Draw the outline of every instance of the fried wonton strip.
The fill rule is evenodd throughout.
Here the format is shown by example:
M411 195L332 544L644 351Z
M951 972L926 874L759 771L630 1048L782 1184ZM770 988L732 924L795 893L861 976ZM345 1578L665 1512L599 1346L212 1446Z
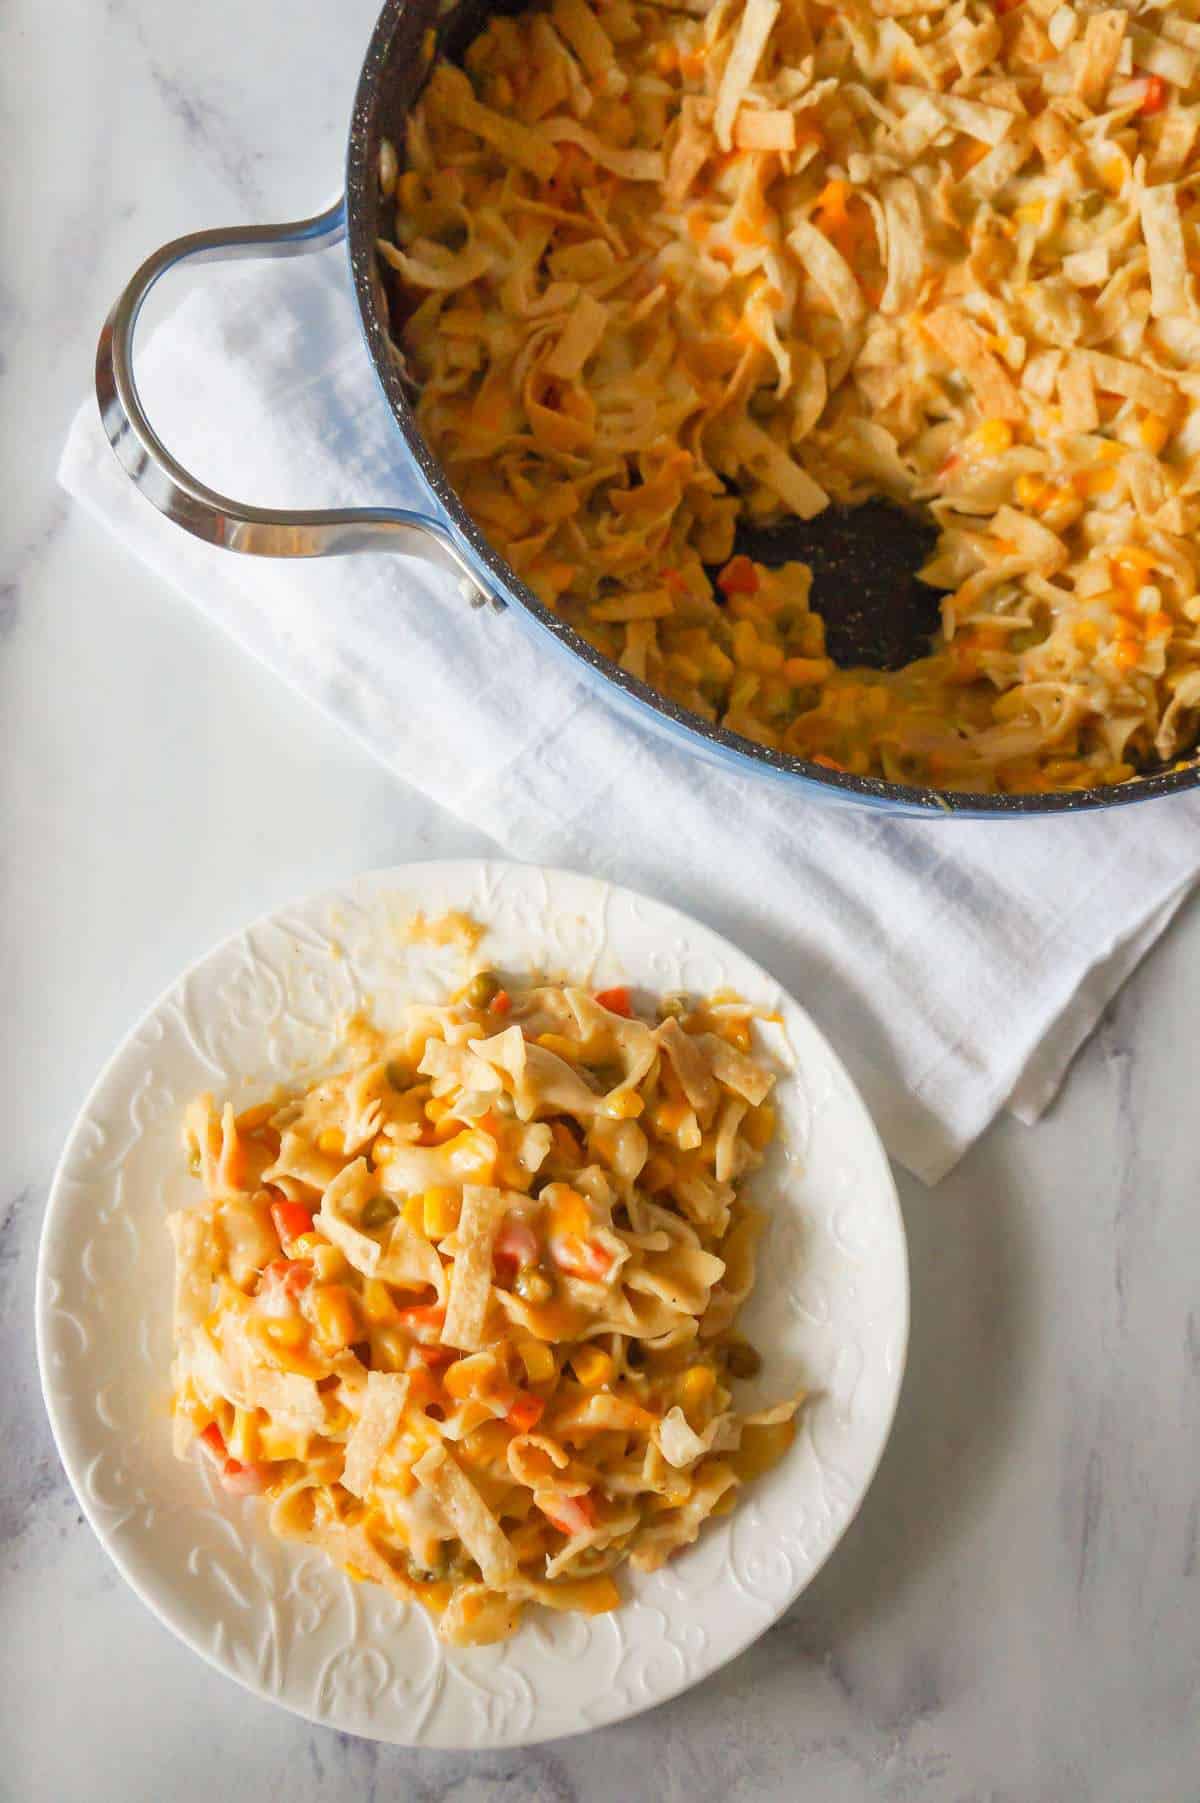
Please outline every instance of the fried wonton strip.
M860 323L866 314L866 302L853 271L834 244L810 221L800 221L788 235L788 244L810 277L831 303L844 326L852 327Z
M763 151L792 151L796 142L795 117L791 112L742 106L735 121L733 139L735 147L740 150Z
M721 1460L703 1466L688 1500L681 1508L663 1512L655 1525L644 1530L630 1553L630 1562L637 1570L652 1571L662 1566L679 1547L693 1543L698 1538L701 1526L725 1492L738 1482L735 1472Z
M930 95L922 92L919 99L909 105L894 128L891 137L891 147L896 156L906 161L913 160L922 154L945 129L945 121Z
M1187 256L1176 191L1173 186L1166 185L1142 190L1140 197L1141 226L1148 253L1151 288L1151 313L1158 318L1186 315L1190 309Z
M467 1350L478 1350L482 1345L491 1286L493 1243L497 1226L506 1206L505 1193L498 1189L469 1185L463 1188L461 1215L455 1237L456 1250L450 1280L445 1322L442 1335L444 1344Z
M439 62L431 73L426 91L426 105L452 123L473 134L519 166L546 182L552 177L558 165L558 153L546 137L483 105L475 99L469 78L458 68L446 62Z
M906 84L898 84L894 91L897 99L908 107L915 107L928 103L938 117L939 125L948 125L988 145L996 145L1015 127L1020 115L1012 110L954 94L930 93L924 89Z
M167 1225L175 1248L174 1333L177 1344L202 1323L210 1312L215 1253L208 1215L196 1211L178 1211L167 1217Z
M1123 10L1115 9L1093 14L1089 17L1080 51L1074 86L1076 94L1093 110L1098 109L1116 69L1128 21L1127 15Z
M762 428L748 417L736 421L729 433L730 445L743 464L768 487L773 489L788 510L803 519L815 518L828 504L829 498L825 490Z
M1020 169L1031 154L1032 140L1028 128L1020 127L1009 134L986 154L971 170L960 185L961 191L973 200L986 200L995 195Z
M637 182L660 183L665 179L665 165L661 151L641 149L618 149L607 144L595 133L570 118L548 119L542 128L547 138L557 142L568 142L578 145L600 167L626 180Z
M1200 107L1175 105L1165 116L1159 139L1150 164L1150 176L1152 180L1162 182L1174 180L1181 174L1193 149L1200 126Z
M709 130L713 108L711 100L696 96L685 96L681 104L678 132L670 155L665 180L664 197L669 206L678 206L686 196L709 155L712 145Z
M738 31L724 68L717 94L714 122L714 131L718 143L725 152L733 149L733 124L746 91L752 81L780 10L780 0L746 0Z
M407 1401L409 1382L407 1374L393 1374L372 1370L367 1376L362 1410L346 1444L344 1469L341 1481L345 1488L360 1498L365 1497L380 1459L387 1450L399 1426Z
M585 0L553 0L552 15L555 24L592 80L608 76L615 63L613 43Z
M435 1443L412 1467L414 1477L436 1500L469 1556L477 1563L485 1583L492 1588L503 1589L516 1576L517 1564L513 1547L470 1480L440 1443Z
M756 1108L764 1101L774 1082L773 1074L761 1063L747 1056L716 1035L706 1034L700 1036L701 1047L708 1057L712 1071L720 1083L733 1090Z
M930 313L924 322L926 331L952 364L960 368L970 384L984 416L1017 422L1024 418L1025 408L1019 392L997 357L987 348L981 331L966 315L946 306Z
M604 336L609 317L609 309L585 291L580 295L557 343L543 367L548 374L560 380L573 380L581 375L585 365L598 348Z
M355 1269L368 1276L375 1275L382 1256L382 1247L356 1224L366 1203L378 1190L378 1180L370 1170L366 1160L359 1158L339 1172L325 1188L320 1209L314 1219L314 1225L332 1244L337 1245Z
M1084 350L1073 354L1088 360L1097 389L1120 394L1155 412L1170 413L1176 401L1176 388L1167 377L1129 361L1094 350Z
M879 304L884 314L897 314L908 311L915 303L923 283L926 249L923 216L915 183L909 177L898 177L883 183L882 202L886 226L887 262L887 282Z
M1068 355L1058 373L1058 391L1063 410L1063 424L1069 431L1094 432L1100 423L1091 367L1086 360L1075 355Z

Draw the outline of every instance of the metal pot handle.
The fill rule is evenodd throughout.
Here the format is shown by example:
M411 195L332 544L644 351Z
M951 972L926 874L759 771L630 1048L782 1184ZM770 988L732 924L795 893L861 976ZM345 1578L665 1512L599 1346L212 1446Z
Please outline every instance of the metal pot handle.
M151 426L140 399L133 368L133 340L141 308L153 286L166 271L186 259L208 261L258 256L289 257L338 244L345 235L345 201L341 198L325 212L304 221L257 227L220 228L184 236L161 247L142 264L116 303L102 331L98 345L95 378L102 422L111 446L136 486L164 515L199 538L231 550L271 557L319 557L368 550L404 551L446 568L462 580L475 606L490 599L445 530L437 522L407 510L385 508L315 511L270 511L238 502L204 485L173 457Z

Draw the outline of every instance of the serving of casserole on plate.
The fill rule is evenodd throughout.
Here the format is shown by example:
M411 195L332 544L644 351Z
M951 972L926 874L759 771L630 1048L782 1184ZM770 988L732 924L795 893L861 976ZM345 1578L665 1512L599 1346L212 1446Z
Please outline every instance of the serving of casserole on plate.
M855 1512L887 1439L908 1332L903 1232L886 1160L856 1092L811 1022L765 973L710 931L660 905L587 878L515 865L420 865L371 876L258 923L199 963L152 1009L103 1074L68 1144L48 1211L39 1281L39 1347L48 1405L65 1464L94 1528L126 1577L174 1631L224 1671L285 1706L357 1733L431 1746L517 1744L619 1719L694 1683L764 1630L822 1564Z

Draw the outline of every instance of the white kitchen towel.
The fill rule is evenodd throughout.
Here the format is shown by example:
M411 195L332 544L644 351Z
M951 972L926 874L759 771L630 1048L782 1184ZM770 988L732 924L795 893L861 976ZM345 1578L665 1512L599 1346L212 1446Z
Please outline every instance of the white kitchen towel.
M314 562L256 560L204 545L168 523L137 493L107 448L90 398L73 422L59 479L117 538L271 669L339 721L398 774L489 834L514 857L589 869L677 902L752 950L813 1013L861 1085L892 1155L927 1182L936 1182L1005 1105L1030 1122L1046 1107L1101 1010L1182 902L1200 867L1200 797L1182 797L1074 818L917 822L819 805L764 781L716 770L633 724L509 612L472 611L449 578L408 557L364 556ZM265 506L419 505L422 493L367 359L340 257L288 261L209 276L149 338L139 364L147 404L164 440L207 482Z

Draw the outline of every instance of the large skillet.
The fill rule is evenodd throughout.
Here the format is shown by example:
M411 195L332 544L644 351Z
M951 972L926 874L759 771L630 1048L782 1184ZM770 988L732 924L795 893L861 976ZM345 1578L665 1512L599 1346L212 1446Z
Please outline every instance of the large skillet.
M435 31L436 55L458 58L494 7L481 0L439 7L437 0L386 0L361 71L349 134L345 198L317 217L285 225L220 229L176 239L150 256L123 292L101 334L96 367L97 394L107 435L132 480L163 513L194 535L232 550L270 556L322 556L392 548L450 567L474 606L512 607L549 650L571 663L576 677L604 690L615 703L686 750L744 775L770 778L781 794L927 817L1020 817L1117 806L1193 788L1200 780L1197 761L1129 784L1043 794L966 794L907 786L837 772L754 744L687 712L607 660L535 598L463 510L416 422L409 395L389 348L388 298L374 244L385 222L377 178L380 141L386 136L402 151L405 119L431 66L423 47L427 31ZM308 513L268 511L239 503L205 486L181 466L156 435L141 405L133 370L132 341L141 306L160 275L182 260L296 255L336 243L347 238L351 273L369 355L391 407L406 456L424 478L429 510L364 509ZM805 542L782 532L777 554L823 558L836 578L827 624L869 662L874 628L910 639L906 655L915 655L922 628L909 600L912 547L904 545L905 523L892 510L870 506L848 522L827 515L808 528ZM463 631L488 631L488 619L464 617Z

